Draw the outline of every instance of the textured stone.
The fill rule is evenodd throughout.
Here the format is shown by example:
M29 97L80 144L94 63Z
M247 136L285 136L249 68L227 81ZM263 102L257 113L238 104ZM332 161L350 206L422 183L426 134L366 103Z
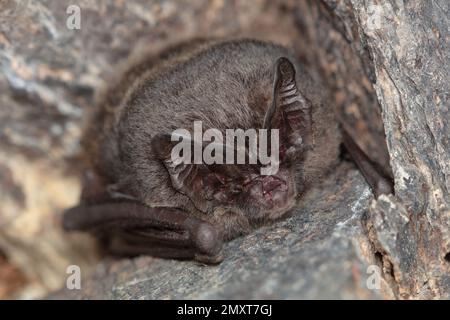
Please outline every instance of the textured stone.
M440 0L431 2L413 1L387 1L377 5L375 1L351 1L354 14L358 17L361 36L371 55L376 77L375 89L383 110L383 118L395 181L396 198L382 198L372 206L369 221L373 229L371 240L380 247L385 263L392 263L392 275L400 298L450 298L449 264L450 240L450 149L449 105L450 80L449 2ZM371 21L375 16L379 23Z

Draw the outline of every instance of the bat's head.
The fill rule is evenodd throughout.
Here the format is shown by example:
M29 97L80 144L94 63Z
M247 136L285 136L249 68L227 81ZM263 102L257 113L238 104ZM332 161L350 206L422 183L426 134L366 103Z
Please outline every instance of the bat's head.
M222 140L215 136L213 144L202 141L194 141L185 129L174 135L159 135L153 138L153 148L168 170L174 188L188 196L198 209L205 212L210 212L218 208L245 215L249 220L277 219L293 207L298 192L296 182L301 174L299 168L309 145L311 132L311 105L297 88L295 66L286 58L281 58L276 61L273 83L272 102L266 113L261 127L254 130L254 136L247 130L242 130L244 137L242 146L224 144ZM189 150L200 151L203 159L195 161L195 155ZM239 151L243 156L244 161L239 162ZM210 135L220 135L220 132L210 132ZM210 155L210 159L205 159L205 155Z

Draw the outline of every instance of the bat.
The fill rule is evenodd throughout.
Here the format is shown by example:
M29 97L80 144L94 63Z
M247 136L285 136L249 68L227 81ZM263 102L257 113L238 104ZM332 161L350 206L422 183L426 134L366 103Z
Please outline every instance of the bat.
M331 101L324 97L320 88L311 78L305 68L287 48L271 43L248 39L238 40L197 40L175 46L133 62L105 91L90 122L83 141L89 160L86 170L80 204L64 212L63 225L67 231L88 231L98 238L107 252L117 255L133 256L145 254L163 258L190 259L209 264L215 264L223 260L222 247L224 242L248 233L259 227L289 216L306 191L316 184L332 170L339 161L341 143L345 146L376 195L393 192L392 181L357 145L342 128L336 118ZM183 162L174 160L173 151L176 145L172 133L181 128L191 134L193 124L200 121L204 129L213 129L220 133L239 128L243 130L256 129L267 134L278 133L278 149L270 154L278 156L277 171L270 174L262 174L262 161L240 164L229 163ZM235 150L219 139L214 141L216 157ZM187 143L205 152L209 145L194 136ZM256 143L263 145L261 137Z

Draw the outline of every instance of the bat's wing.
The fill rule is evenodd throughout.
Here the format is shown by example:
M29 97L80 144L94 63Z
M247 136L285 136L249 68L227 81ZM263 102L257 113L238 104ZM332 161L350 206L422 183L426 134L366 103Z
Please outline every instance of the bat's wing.
M362 149L359 148L359 147L346 130L342 128L342 133L344 146L372 189L376 197L382 194L394 194L394 185L393 180L388 174L384 172L383 168L369 158Z
M222 259L221 253L222 241L216 229L210 223L191 217L183 211L178 209L161 207L151 208L137 202L120 200L96 204L82 205L69 209L64 213L63 222L65 230L72 231L87 231L99 237L102 241L107 251L113 254L132 256L146 254L162 258L193 259L206 263L219 263Z

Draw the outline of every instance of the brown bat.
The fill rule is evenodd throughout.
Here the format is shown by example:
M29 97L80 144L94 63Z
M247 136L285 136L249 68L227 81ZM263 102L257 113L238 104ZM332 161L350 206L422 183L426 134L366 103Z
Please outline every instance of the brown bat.
M85 144L91 161L84 185L80 205L66 211L64 217L64 229L87 231L95 234L110 253L128 255L147 254L166 258L193 259L207 263L216 263L222 260L221 250L223 242L248 233L253 229L288 216L305 191L327 174L339 161L340 145L344 144L376 194L392 192L392 183L340 127L334 115L333 104L321 95L321 91L292 53L282 46L253 40L195 41L168 49L156 56L146 57L132 66L106 91L86 134ZM279 169L273 175L261 175L261 164L237 164L175 163L171 156L174 143L171 139L171 132L180 128L192 128L193 121L202 121L203 129L215 128L222 132L234 128L279 130Z

